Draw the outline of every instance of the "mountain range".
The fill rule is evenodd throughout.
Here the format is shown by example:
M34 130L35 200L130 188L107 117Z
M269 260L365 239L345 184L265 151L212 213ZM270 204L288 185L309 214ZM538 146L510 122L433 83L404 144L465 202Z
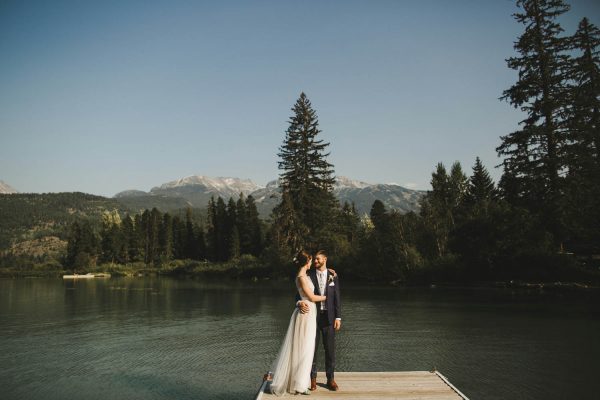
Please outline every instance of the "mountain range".
M211 197L221 197L226 201L231 197L237 199L241 192L245 196L252 195L256 202L258 210L263 217L267 217L281 199L281 191L277 180L271 181L264 187L256 184L250 180L230 177L220 177L214 178L198 175L194 175L155 186L148 192L137 190L128 190L117 193L113 198L135 209L142 209L156 207L164 210L173 209L189 206L202 208L206 206ZM333 188L334 193L341 203L345 202L354 203L359 214L368 214L374 201L379 200L383 202L387 208L397 210L403 213L419 211L419 202L425 191L411 190L395 184L372 184L354 180L344 177L337 177Z

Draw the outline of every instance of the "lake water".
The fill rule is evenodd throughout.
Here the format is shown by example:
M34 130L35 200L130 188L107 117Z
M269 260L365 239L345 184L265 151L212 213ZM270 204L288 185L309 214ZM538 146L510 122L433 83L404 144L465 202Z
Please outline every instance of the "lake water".
M117 278L73 282L60 279L0 279L0 398L5 399L252 399L277 352L294 305L293 282L220 283L164 278ZM343 326L337 337L337 371L386 371L429 370L435 367L471 399L597 399L600 392L600 304L597 295L581 293L560 294L495 289L394 288L347 285L342 287Z

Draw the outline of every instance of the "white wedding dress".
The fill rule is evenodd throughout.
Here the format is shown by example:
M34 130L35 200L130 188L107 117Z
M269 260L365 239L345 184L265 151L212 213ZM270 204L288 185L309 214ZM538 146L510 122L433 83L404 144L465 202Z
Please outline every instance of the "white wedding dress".
M309 277L297 277L296 286L302 299L308 302L310 308L308 313L303 314L296 308L292 314L287 332L279 353L273 365L273 380L270 386L273 394L281 396L287 393L305 392L310 386L310 373L314 354L316 331L316 305L307 298L299 283L299 279L306 279L310 291L314 291L314 285Z

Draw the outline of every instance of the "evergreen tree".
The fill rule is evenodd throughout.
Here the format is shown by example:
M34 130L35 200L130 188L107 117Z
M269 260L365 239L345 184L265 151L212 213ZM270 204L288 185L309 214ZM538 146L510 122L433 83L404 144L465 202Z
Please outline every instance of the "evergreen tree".
M257 257L261 255L264 245L264 237L263 228L256 205L254 197L250 195L246 198L245 205L245 218L246 222L245 235L249 235L250 239L249 246L247 249L247 253Z
M139 246L137 242L137 237L135 233L134 222L130 215L126 214L122 221L121 228L121 233L123 240L124 247L122 247L121 258L125 264L136 260L139 252Z
M144 262L146 254L146 237L145 226L143 223L143 214L136 214L134 217L134 238L131 245L136 247L136 261Z
M71 224L68 239L67 247L67 251L65 259L65 264L69 266L74 266L76 257L80 250L81 237L82 235L81 231L81 227L78 221L76 221Z
M415 267L422 264L422 258L414 243L409 243L409 238L416 236L411 230L411 217L406 218L396 211L388 212L381 200L376 200L371 207L370 218L374 228L367 233L362 242L363 255L368 261L367 266L377 272L378 279L395 280L405 280L409 271Z
M583 18L575 34L570 38L571 50L580 52L579 58L574 56L567 73L571 83L569 87L569 98L571 105L568 115L568 123L571 147L568 152L569 158L569 168L571 172L584 173L597 172L600 167L600 30L589 22L587 18Z
M436 213L437 217L442 223L450 228L454 227L457 212L460 208L466 194L468 186L468 179L462 171L462 167L458 161L452 165L450 174L447 173L445 167L442 163L438 163L436 167L436 171L432 173L432 177L431 181L432 191L427 194L429 203L431 204L432 210Z
M514 47L520 56L508 58L507 62L509 67L519 72L519 80L510 88L504 91L502 98L509 101L515 108L519 108L527 114L527 118L521 122L522 129L502 137L502 144L496 149L499 155L507 157L503 160L505 170L511 173L511 179L523 180L522 184L512 186L524 191L519 194L530 210L537 210L541 204L550 229L558 240L561 234L561 210L559 199L561 188L560 175L565 167L563 148L566 142L564 121L561 116L565 111L565 79L564 74L569 58L565 52L568 43L565 37L558 36L564 31L555 19L570 8L560 0L518 0L517 5L524 11L514 14L515 19L525 26L525 31L519 38Z
M146 210L141 214L140 229L142 234L143 254L144 255L143 260L145 264L160 264L160 256L159 233L162 220L162 216L160 212L156 207L151 210Z
M235 200L231 197L230 197L227 204L226 219L226 225L227 243L228 249L227 253L226 260L233 258L239 257L240 253L240 240L239 229L237 217L237 205ZM231 252L235 251L237 253L235 255ZM232 243L235 239L236 243ZM234 236L234 230L236 231Z
M283 193L288 195L287 200L291 201L293 207L277 207L274 214L276 223L281 219L287 220L294 219L302 221L307 231L297 238L299 246L308 247L318 241L319 232L333 217L337 207L337 203L332 190L335 180L333 176L333 166L326 159L329 154L325 151L330 144L318 139L319 132L317 115L305 94L301 93L300 97L292 109L294 114L290 119L284 142L278 155L282 159L279 163L281 185ZM288 215L281 215L281 211L292 211L296 214L292 218Z
M184 254L185 258L190 259L197 259L197 239L194 230L194 225L192 215L192 211L190 207L187 207L185 214L185 224L186 228L185 233L185 247Z
M251 254L252 237L249 228L250 228L246 210L246 202L243 194L241 192L236 204L236 224L239 233L240 249L240 254Z
M229 259L235 259L239 258L240 254L240 241L238 228L235 224L231 231L230 237L229 240L229 249L228 253Z
M175 259L186 259L187 234L187 228L185 222L177 215L172 218L173 240L173 255Z
M147 228L147 233L148 243L147 245L148 251L146 255L146 264L152 263L156 265L160 265L160 253L159 234L160 228L162 221L162 216L160 212L157 208L153 208L149 214L149 218Z
M174 254L173 223L173 219L169 213L165 213L163 216L162 221L159 232L159 245L161 258L165 261L169 261L174 258Z
M272 225L272 230L271 235L274 241L271 245L275 245L282 256L288 256L296 250L306 246L306 238L309 230L299 216L295 209L290 193L284 191L282 194L282 200L276 207L273 212L275 221Z
M465 198L466 205L471 213L479 214L480 213L486 214L490 203L495 198L495 189L494 184L487 170L483 165L478 157L476 157L475 165L472 167L473 173L469 180L469 184Z
M216 234L216 261L227 261L229 257L230 242L231 234L228 228L229 226L229 216L227 212L227 208L223 199L219 196L216 203L216 218L215 222Z
M568 71L570 82L569 91L571 106L567 115L567 120L569 131L569 145L566 151L568 158L568 172L566 176L567 190L567 216L569 237L567 244L572 252L592 254L600 251L600 208L597 203L600 196L600 30L585 18L580 23L576 33L570 38L571 49L576 55Z
M450 174L448 178L449 188L449 194L450 196L448 200L449 208L449 212L453 228L456 224L456 219L457 215L461 209L466 196L469 184L469 180L462 170L461 164L457 161L452 165Z
M385 206L381 200L375 200L371 208L370 215L371 221L373 222L375 229L385 230L385 225L387 221L388 217L387 212Z
M370 211L370 220L372 221L374 228L366 238L366 242L363 246L367 255L367 258L372 266L373 271L379 274L386 273L389 266L385 264L390 260L386 253L388 251L387 247L389 235L388 214L384 204L379 200L375 200Z
M207 213L207 225L206 244L207 248L206 252L207 254L207 258L212 261L216 261L218 258L218 235L217 210L215 201L213 196L208 202Z
M197 225L195 229L197 233L196 238L196 250L197 248L196 255L198 260L206 260L207 258L207 250L206 246L204 230L202 226L201 225Z
M98 257L99 247L98 240L88 220L86 220L79 222L75 221L71 226L67 247L66 264L77 271L95 265Z
M149 254L152 252L151 245L152 240L150 235L151 233L151 225L150 210L147 209L142 212L139 227L141 240L143 251L143 262L147 265L150 261Z
M360 218L357 213L354 203L350 204L345 201L341 211L341 224L342 230L347 240L350 245L356 247L359 235L360 225Z
M111 212L105 211L102 215L101 244L101 262L111 262L109 263L121 262L120 256L122 252L122 247L124 246L120 228L121 220L118 211L114 210Z

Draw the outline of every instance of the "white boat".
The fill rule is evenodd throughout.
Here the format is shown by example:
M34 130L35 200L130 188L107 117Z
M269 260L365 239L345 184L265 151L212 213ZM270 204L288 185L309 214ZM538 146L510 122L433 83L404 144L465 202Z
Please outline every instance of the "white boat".
M101 278L109 278L112 276L108 273L89 273L85 274L79 274L67 275L63 275L63 279L80 279Z

